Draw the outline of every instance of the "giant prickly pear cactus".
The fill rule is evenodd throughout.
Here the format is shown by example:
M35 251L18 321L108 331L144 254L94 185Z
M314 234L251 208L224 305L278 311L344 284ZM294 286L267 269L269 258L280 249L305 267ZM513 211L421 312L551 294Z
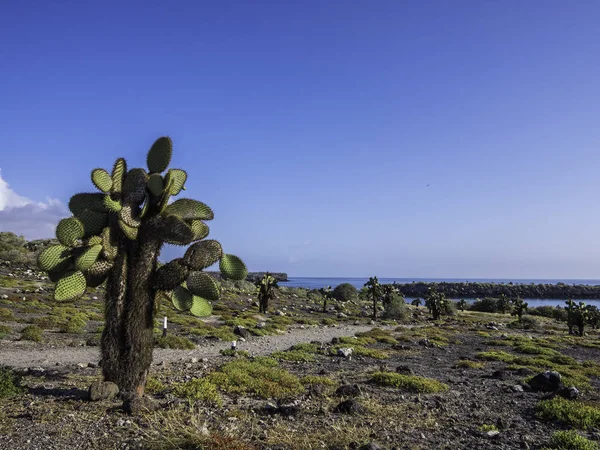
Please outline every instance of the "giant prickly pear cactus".
M373 319L375 320L377 317L377 304L378 300L382 297L383 293L383 289L378 280L377 277L370 277L369 281L364 284L367 289L367 293L368 297L372 300L373 304Z
M161 298L170 300L176 309L201 317L211 314L211 301L219 300L220 288L216 281L202 270L218 262L222 273L227 279L244 280L248 270L238 257L224 253L219 242L205 239L210 231L204 222L213 219L213 211L201 201L183 198L170 203L171 197L178 195L185 185L188 173L179 169L168 169L172 153L172 140L168 137L162 137L154 142L147 155L147 171L142 168L128 169L125 159L117 159L110 174L102 168L94 169L91 174L92 182L100 192L75 194L70 200L69 207L74 216L60 220L55 231L60 244L48 248L39 255L38 264L56 284L54 295L55 301L71 301L83 296L87 287L97 287L106 280L105 325L101 340L102 368L105 380L115 382L126 396L143 395L145 382L152 357L154 320L158 302ZM158 267L158 256L164 243L186 246L192 244L182 257Z
M274 289L278 287L277 279L272 276L269 272L266 272L261 280L256 281L257 292L257 296L259 303L259 313L265 313L267 312L269 300L273 299L275 294Z

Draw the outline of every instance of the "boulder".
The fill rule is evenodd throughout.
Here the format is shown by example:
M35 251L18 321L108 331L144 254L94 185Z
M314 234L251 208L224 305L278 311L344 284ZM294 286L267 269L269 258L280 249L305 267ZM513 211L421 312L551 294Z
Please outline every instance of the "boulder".
M338 404L333 410L334 413L350 414L354 415L363 414L366 412L366 408L359 403L353 399L349 399Z
M113 398L117 396L119 392L119 388L115 383L104 381L95 381L90 387L88 393L88 397L90 401L95 401L108 400Z
M249 334L248 330L245 327L238 325L234 328L233 333L244 338L248 338Z
M560 373L553 371L546 371L538 374L533 377L528 383L532 391L553 392L558 391L562 386Z

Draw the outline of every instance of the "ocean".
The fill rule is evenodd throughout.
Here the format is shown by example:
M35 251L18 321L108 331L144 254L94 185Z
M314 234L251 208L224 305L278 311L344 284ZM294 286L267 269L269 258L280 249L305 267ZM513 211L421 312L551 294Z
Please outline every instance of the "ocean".
M600 279L489 279L482 279L436 278L377 278L381 284L389 284L394 282L401 283L424 282L477 282L484 283L488 282L497 283L530 284L552 284L563 283L573 285L600 285ZM311 289L317 289L328 286L334 288L338 285L344 283L350 283L358 289L362 288L369 278L315 277L289 277L287 282L280 282L278 285L288 287L299 287ZM530 307L546 305L557 305L564 306L565 299L524 299L523 300L527 301ZM600 300L583 300L587 304L595 305L600 308ZM405 300L409 303L413 300L408 298ZM471 302L475 299L464 299Z

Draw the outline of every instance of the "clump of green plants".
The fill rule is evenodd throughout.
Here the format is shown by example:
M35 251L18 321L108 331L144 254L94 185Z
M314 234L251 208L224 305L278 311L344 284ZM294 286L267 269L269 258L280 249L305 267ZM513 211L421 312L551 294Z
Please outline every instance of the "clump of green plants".
M42 334L42 330L36 325L29 325L22 330L20 339L29 341L38 342L42 342L43 338Z
M10 321L14 320L14 316L12 311L10 309L6 308L0 308L0 321Z
M207 378L197 378L187 382L175 384L173 388L173 394L178 397L194 402L202 402L214 406L221 407L223 404L223 400L221 395L217 389L217 385Z
M383 318L388 319L401 320L401 321L409 319L409 311L406 304L404 297L397 293L393 293L388 300L384 303L384 307ZM385 285L384 287L391 286L389 285ZM384 295L384 299L386 298Z
M72 333L74 334L79 333L83 333L87 322L81 315L73 315L75 316L68 317L64 323L60 327L60 331L64 333Z
M405 375L393 372L388 372L380 371L374 373L371 379L375 384L407 390L407 391L417 393L434 393L447 391L449 386L434 379L412 375Z
M476 369L481 369L484 367L484 363L468 360L461 360L456 363L455 368Z
M282 399L292 397L305 391L304 387L296 376L278 366L278 362L272 358L254 358L253 360L239 359L226 363L218 371L207 374L207 379L213 383L224 392L244 394L252 394L262 398Z
M368 331L356 333L357 338L369 338L373 340L378 342L392 345L399 343L396 339L392 337L391 331L378 328L374 328Z
M208 325L202 325L195 328L190 329L189 332L194 335L201 336L215 337L224 341L233 341L238 339L238 336L234 334L232 330L228 328L224 327L216 327Z
M21 377L16 373L9 367L5 366L0 366L0 398L11 397L19 394L25 390L21 384Z
M553 434L547 447L545 447L541 450L599 450L599 447L597 443L586 438L580 435L574 430L570 430L566 431L558 431Z
M320 350L316 344L303 343L292 346L288 351L278 351L271 354L272 358L279 360L302 362L310 362L315 361L315 354Z
M150 394L156 394L163 391L167 389L167 386L159 380L154 377L150 376L147 380L146 387L146 392Z
M579 401L575 401L567 400L561 397L555 397L548 400L543 400L538 403L536 407L536 416L540 419L550 421L555 420L567 425L584 430L594 427L600 426L600 409L594 406L588 405Z
M333 325L337 325L338 322L336 320L329 318L325 318L321 320L321 323L324 325L330 326Z
M358 298L358 293L356 288L352 284L348 283L342 283L334 288L333 293L334 298L338 301L345 302L355 300Z
M10 334L11 330L9 327L2 325L0 325L0 339L4 339L6 336Z
M155 342L155 347L163 348L168 349L185 349L190 350L196 348L196 344L187 338L173 335L168 335L165 337L156 337Z
M498 429L496 425L490 424L484 424L480 426L480 430L484 432L494 431L498 431Z
M446 315L452 315L453 311L454 303L450 300L446 299L444 293L438 293L434 288L428 288L428 293L425 305L433 316L433 320L439 320L443 314Z
M275 297L275 290L278 286L277 279L272 276L269 272L264 274L262 279L258 281L256 285L257 289L257 294L259 305L259 313L267 313L269 301Z

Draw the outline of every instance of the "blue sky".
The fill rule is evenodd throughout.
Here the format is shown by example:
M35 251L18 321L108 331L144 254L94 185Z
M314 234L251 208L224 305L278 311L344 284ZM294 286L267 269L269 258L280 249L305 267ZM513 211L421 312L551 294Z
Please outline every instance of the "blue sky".
M210 235L221 241L226 251L242 256L251 270L285 271L294 276L468 277L513 278L600 278L600 101L600 3L593 1L321 1L182 2L5 2L0 5L3 26L0 30L0 137L0 228L36 237L50 235L72 193L94 190L88 176L94 167L110 168L117 157L125 157L131 166L144 166L147 148L160 135L170 135L174 142L173 166L190 172L185 195L206 202L216 211ZM170 258L181 253L168 247L162 254Z

